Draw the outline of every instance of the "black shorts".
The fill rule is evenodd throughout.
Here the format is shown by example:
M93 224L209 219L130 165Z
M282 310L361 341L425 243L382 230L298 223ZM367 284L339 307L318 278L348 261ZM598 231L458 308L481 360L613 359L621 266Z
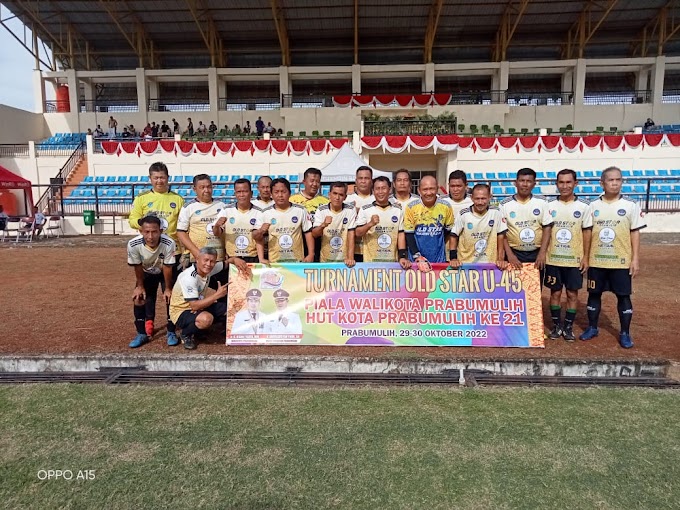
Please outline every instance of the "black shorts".
M543 281L544 285L552 291L559 291L564 287L568 290L578 290L582 288L583 280L583 275L578 267L565 267L549 265L545 265L545 276Z
M587 291L595 293L601 293L610 291L618 295L628 296L632 294L632 278L629 273L629 269L612 269L591 267L588 269L587 282Z
M536 262L537 257L540 250L526 251L522 251L516 250L511 248L514 255L518 258L519 262L526 263L532 263Z
M225 302L218 302L199 312L193 312L189 310L182 312L174 326L178 328L183 329L195 323L197 315L202 312L208 312L216 318L226 314L227 307Z

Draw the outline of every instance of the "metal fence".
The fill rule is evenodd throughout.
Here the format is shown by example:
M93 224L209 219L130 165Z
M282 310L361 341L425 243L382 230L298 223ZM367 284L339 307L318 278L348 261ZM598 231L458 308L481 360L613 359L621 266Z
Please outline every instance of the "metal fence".
M236 98L230 97L228 98L220 98L218 101L218 109L222 111L246 111L273 110L280 109L282 105L281 98L277 97L245 98Z
M400 135L425 135L456 134L456 120L427 120L409 119L407 120L364 120L364 132L365 136Z
M584 105L618 105L641 104L650 103L652 99L651 91L647 90L640 90L636 91L585 91L584 98Z
M40 197L36 205L42 211L48 210L50 214L54 214L65 215L63 206L64 192L63 186L65 181L71 172L86 153L86 142L81 142L75 150L73 150L69 158L60 170L56 177L50 179L50 185L44 193ZM60 212L55 212L56 208Z
M210 111L210 104L208 99L204 98L155 98L149 99L148 106L148 111L163 112L187 111L192 112L201 112Z
M137 99L123 98L118 99L114 98L110 99L84 100L79 100L79 107L81 113L87 112L106 113L131 112L139 112L139 107Z
M0 144L0 157L29 157L29 148L28 144Z

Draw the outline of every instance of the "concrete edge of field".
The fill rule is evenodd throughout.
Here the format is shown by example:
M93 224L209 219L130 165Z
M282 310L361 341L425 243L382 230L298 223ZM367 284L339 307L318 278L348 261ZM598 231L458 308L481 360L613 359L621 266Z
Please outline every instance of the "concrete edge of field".
M0 372L92 372L104 369L121 368L142 368L148 371L163 372L277 372L294 371L320 373L378 374L382 373L401 374L440 374L447 370L483 370L498 375L567 376L582 377L661 377L680 380L680 364L667 360L640 359L596 360L554 359L477 359L408 359L326 356L299 356L166 354L70 354L66 355L0 355Z

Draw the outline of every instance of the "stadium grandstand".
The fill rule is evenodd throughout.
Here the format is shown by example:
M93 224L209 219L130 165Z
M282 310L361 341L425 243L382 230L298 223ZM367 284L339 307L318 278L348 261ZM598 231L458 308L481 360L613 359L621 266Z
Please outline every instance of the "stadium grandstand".
M37 113L1 107L4 121L0 127L0 164L33 184L32 200L45 214L64 216L67 233L89 233L82 220L83 210L95 210L99 232L120 232L134 195L149 187L146 175L150 163L161 160L170 168L172 187L186 197L192 197L191 180L196 173L209 173L216 184L216 197L232 198L232 182L238 177L284 176L297 183L306 167L324 168L345 144L373 168L390 172L407 167L415 176L434 175L445 188L447 175L456 168L467 172L471 184L488 181L497 200L513 193L514 172L527 165L538 171L539 193L555 194L555 172L571 167L580 175L580 193L591 198L599 195L598 173L611 164L621 167L627 180L623 191L640 203L645 212L664 214L680 210L680 6L667 0L571 1L488 0L473 2L447 2L442 0L326 2L173 0L164 2L7 1L2 4L1 25L12 32L7 20L16 16L26 28L13 34L35 58L34 91ZM25 214L30 204L15 191L2 191L2 203L14 214Z

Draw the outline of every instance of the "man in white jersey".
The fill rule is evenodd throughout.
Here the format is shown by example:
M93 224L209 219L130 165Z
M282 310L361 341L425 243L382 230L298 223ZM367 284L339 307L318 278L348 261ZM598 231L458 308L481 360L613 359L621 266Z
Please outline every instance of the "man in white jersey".
M309 215L305 207L290 202L291 189L289 181L283 177L272 180L272 193L274 201L274 206L269 207L263 211L261 220L256 223L256 229L253 233L253 237L257 243L263 243L265 234L269 234L269 259L261 262L266 264L270 262L274 263L297 262L313 262L315 241L311 233L312 225ZM304 256L303 239L306 244L308 256Z
M549 335L550 339L557 339L561 336L568 342L574 341L573 324L576 316L578 300L578 292L583 282L583 274L587 271L588 261L586 255L589 251L591 238L592 220L587 201L576 196L573 191L577 185L576 171L564 169L558 173L556 181L559 197L548 199L548 209L546 213L553 225L547 228L544 234L549 237L544 284L550 289L550 311L553 324ZM561 299L563 286L566 290L567 306L564 323L561 319Z
M193 265L181 272L173 289L170 305L170 313L173 321L181 331L181 336L185 349L196 349L195 333L210 327L215 319L226 315L227 304L222 299L227 295L227 285L219 283L216 290L209 288L210 278L224 269L224 262L217 262L217 251L211 247L205 247L200 249Z
M357 214L362 207L373 202L375 197L372 194L372 168L368 166L363 165L356 170L355 179L355 191L347 197L346 202L356 208ZM355 242L355 262L363 262L363 240L357 235Z
M462 210L473 206L473 202L467 193L468 187L466 173L460 170L455 170L449 175L448 186L449 193L443 200L450 205L454 214L454 222Z
M157 291L160 284L167 306L171 296L173 267L175 263L175 243L171 238L161 232L161 220L155 216L148 216L139 220L140 234L128 242L127 249L128 264L134 268L136 283L132 298L133 300L135 323L137 334L134 339L130 342L129 347L136 348L148 342L151 338L146 329L147 320L153 324L155 316ZM173 346L178 344L178 340L175 334L175 326L170 320L170 316L168 311L167 336L168 345Z
M617 306L620 322L619 345L624 348L633 348L633 341L629 331L633 312L630 296L632 292L632 280L639 272L640 229L647 227L639 204L620 195L623 182L621 170L617 167L609 167L602 172L600 183L604 190L604 194L589 204L593 225L590 249L587 288L589 293L587 308L589 326L580 336L580 340L589 340L599 335L598 323L603 292L610 291L616 294L618 302Z
M258 195L257 199L253 199L252 202L253 204L263 210L269 206L273 205L273 201L271 191L271 184L272 180L271 177L265 176L261 176L257 182L257 187Z
M388 178L384 176L374 178L373 189L375 199L372 203L364 205L360 210L357 219L356 237L363 239L364 251L363 262L395 262L399 260L399 255L403 255L402 251L405 251L406 245L403 222L403 212L400 205L390 203L389 198L391 184Z
M536 174L534 170L529 168L522 168L517 172L517 176L515 181L516 193L502 201L500 205L500 211L506 222L508 229L504 241L504 249L509 265L517 269L521 269L523 263L535 263L537 268L543 272L549 236L544 236L543 229L550 226L551 222L546 215L547 202L543 196L532 194L536 179ZM541 274L541 282L543 279L543 274Z
M347 185L342 182L336 182L331 185L329 196L330 200L329 204L322 205L317 209L314 219L312 233L316 240L320 238L320 262L343 262L349 267L355 266L354 253L356 218L356 211L353 206L344 202L347 196Z
M225 207L218 215L214 228L215 235L223 235L225 242L227 262L235 265L243 274L250 275L249 263L257 263L264 260L264 249L262 245L255 242L253 235L257 223L261 220L262 210L252 203L252 193L250 181L241 177L234 182L234 191L236 202Z
M418 199L419 195L411 193L412 185L412 179L409 170L403 168L395 172L393 186L394 192L390 199L391 203L397 203L402 207L402 211L411 202Z
M177 224L177 234L180 242L185 249L187 266L194 262L198 251L205 246L213 247L217 252L218 261L223 261L225 252L222 237L213 233L213 227L219 215L227 205L221 201L213 199L213 184L209 175L200 173L193 178L193 185L196 195L196 199L186 202L180 212Z
M450 267L457 268L466 263L494 263L502 270L507 267L504 254L503 241L507 227L505 222L498 208L489 206L491 194L490 186L481 183L474 186L472 192L473 207L463 209L457 213L452 232L452 239L450 244L453 256L450 262Z

